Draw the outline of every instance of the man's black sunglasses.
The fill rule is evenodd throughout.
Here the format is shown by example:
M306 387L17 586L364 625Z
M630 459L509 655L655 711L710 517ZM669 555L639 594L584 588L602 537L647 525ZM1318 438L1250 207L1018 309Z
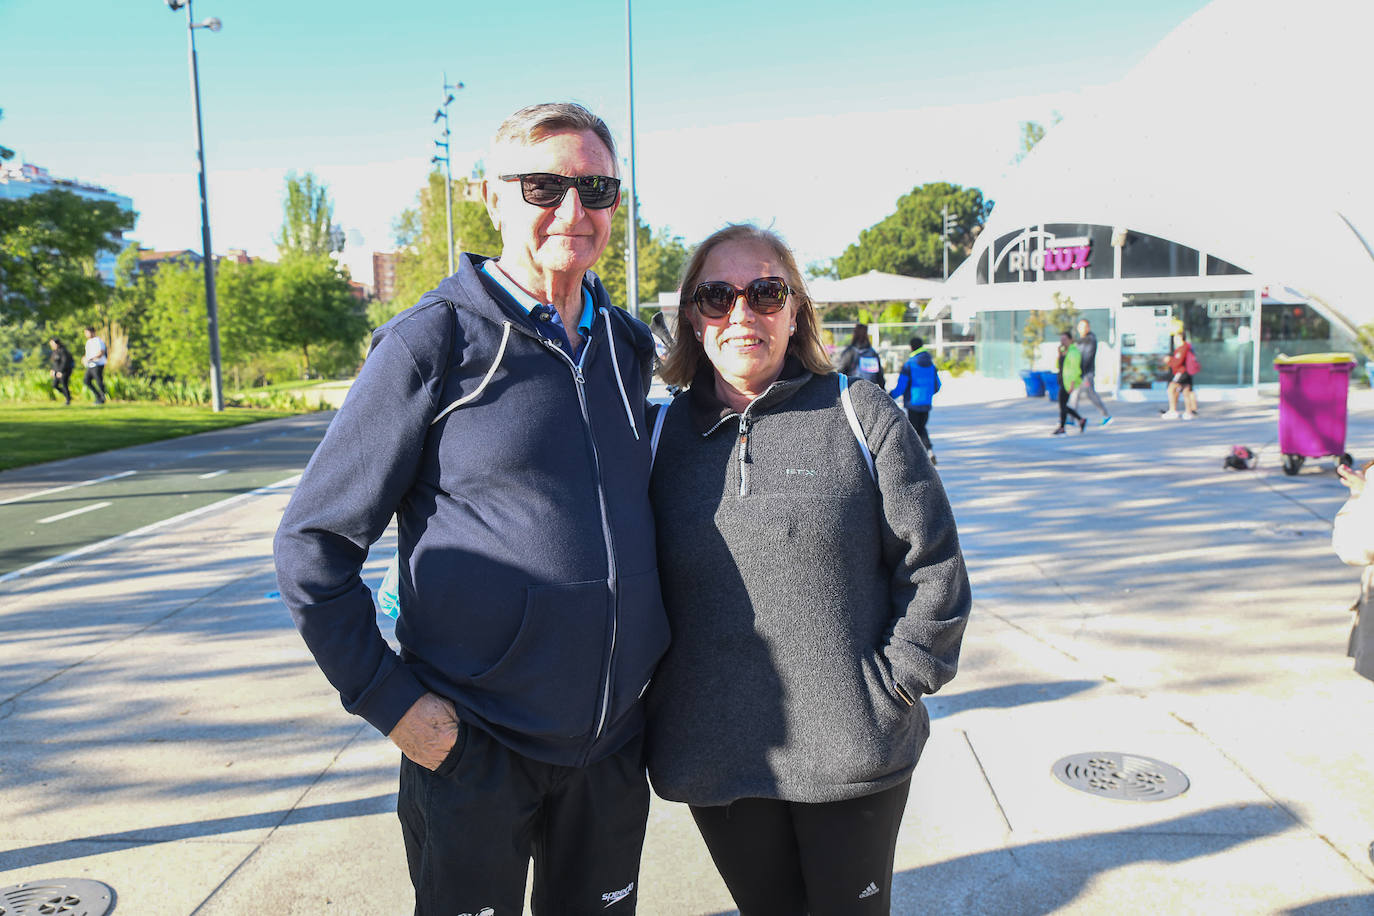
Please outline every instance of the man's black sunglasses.
M526 203L543 208L553 208L560 205L570 187L576 189L583 207L590 210L605 209L618 202L620 183L618 178L596 175L572 177L551 173L535 172L503 175L498 176L501 181L519 181L523 198Z
M730 313L737 298L743 296L751 309L758 314L768 315L780 311L784 306L790 290L785 280L779 277L765 277L751 281L742 289L724 281L709 281L698 284L692 296L692 301L702 315L708 318L720 318Z

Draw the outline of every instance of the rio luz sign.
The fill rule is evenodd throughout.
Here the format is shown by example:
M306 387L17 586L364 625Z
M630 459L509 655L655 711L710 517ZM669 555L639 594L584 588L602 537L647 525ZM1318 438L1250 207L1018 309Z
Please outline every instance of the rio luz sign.
M1023 270L1054 272L1084 268L1090 265L1092 247L1089 239L1066 239L1044 240L1043 248L1028 252L1023 249L1009 252L1007 256L1007 266L1010 271L1025 271Z

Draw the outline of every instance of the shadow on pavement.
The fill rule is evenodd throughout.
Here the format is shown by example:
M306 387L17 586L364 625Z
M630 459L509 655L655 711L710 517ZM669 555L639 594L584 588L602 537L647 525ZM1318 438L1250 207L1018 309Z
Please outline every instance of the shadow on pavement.
M1052 913L1071 904L1097 876L1123 866L1146 862L1173 863L1214 855L1264 836L1280 834L1291 827L1277 816L1243 833L1216 833L1216 821L1231 816L1253 814L1252 806L1228 805L1133 829L1036 842L976 853L896 873L893 888L894 912L902 911L897 900L941 900L947 912L1031 916ZM1344 910L1303 910L1315 916Z
M206 838L239 831L279 827L289 820L292 824L328 821L395 811L395 794L391 793L342 802L304 806L296 808L159 826L141 829L72 838L61 842L35 845L0 851L0 871L24 867L31 867L72 859L84 854L72 851L81 844L117 844L122 848L157 844L181 840Z
M1062 699L1091 689L1100 685L1096 682L1084 680L1013 684L962 692L943 693L922 698L932 719L943 717L974 709L1003 709Z

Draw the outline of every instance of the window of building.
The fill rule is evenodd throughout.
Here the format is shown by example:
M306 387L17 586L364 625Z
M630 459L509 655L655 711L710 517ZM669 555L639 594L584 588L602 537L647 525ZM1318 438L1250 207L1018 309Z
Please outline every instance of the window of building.
M1248 275L1250 272L1222 259L1210 255L1207 257L1206 270L1208 275Z
M1253 383L1254 343L1252 330L1255 298L1252 290L1174 294L1137 294L1125 296L1119 326L1122 351L1122 388L1164 388L1171 377L1165 360L1179 342L1175 332L1181 322L1201 366L1194 382L1199 385L1249 385Z
M1197 276L1200 256L1198 250L1158 237L1129 230L1126 234L1122 252L1122 278Z
M1313 353L1324 353L1349 350L1351 343L1344 335L1334 334L1332 324L1312 307L1305 304L1263 304L1261 311L1260 382L1276 382L1279 376L1273 364L1275 357L1281 354L1291 356Z

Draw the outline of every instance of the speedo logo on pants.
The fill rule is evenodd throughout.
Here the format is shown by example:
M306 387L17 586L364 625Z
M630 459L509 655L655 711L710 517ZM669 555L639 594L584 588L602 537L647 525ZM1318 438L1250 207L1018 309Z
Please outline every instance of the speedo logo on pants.
M634 889L635 885L633 881L628 885L622 889L609 892L602 894L601 898L607 908L619 902L629 896Z

